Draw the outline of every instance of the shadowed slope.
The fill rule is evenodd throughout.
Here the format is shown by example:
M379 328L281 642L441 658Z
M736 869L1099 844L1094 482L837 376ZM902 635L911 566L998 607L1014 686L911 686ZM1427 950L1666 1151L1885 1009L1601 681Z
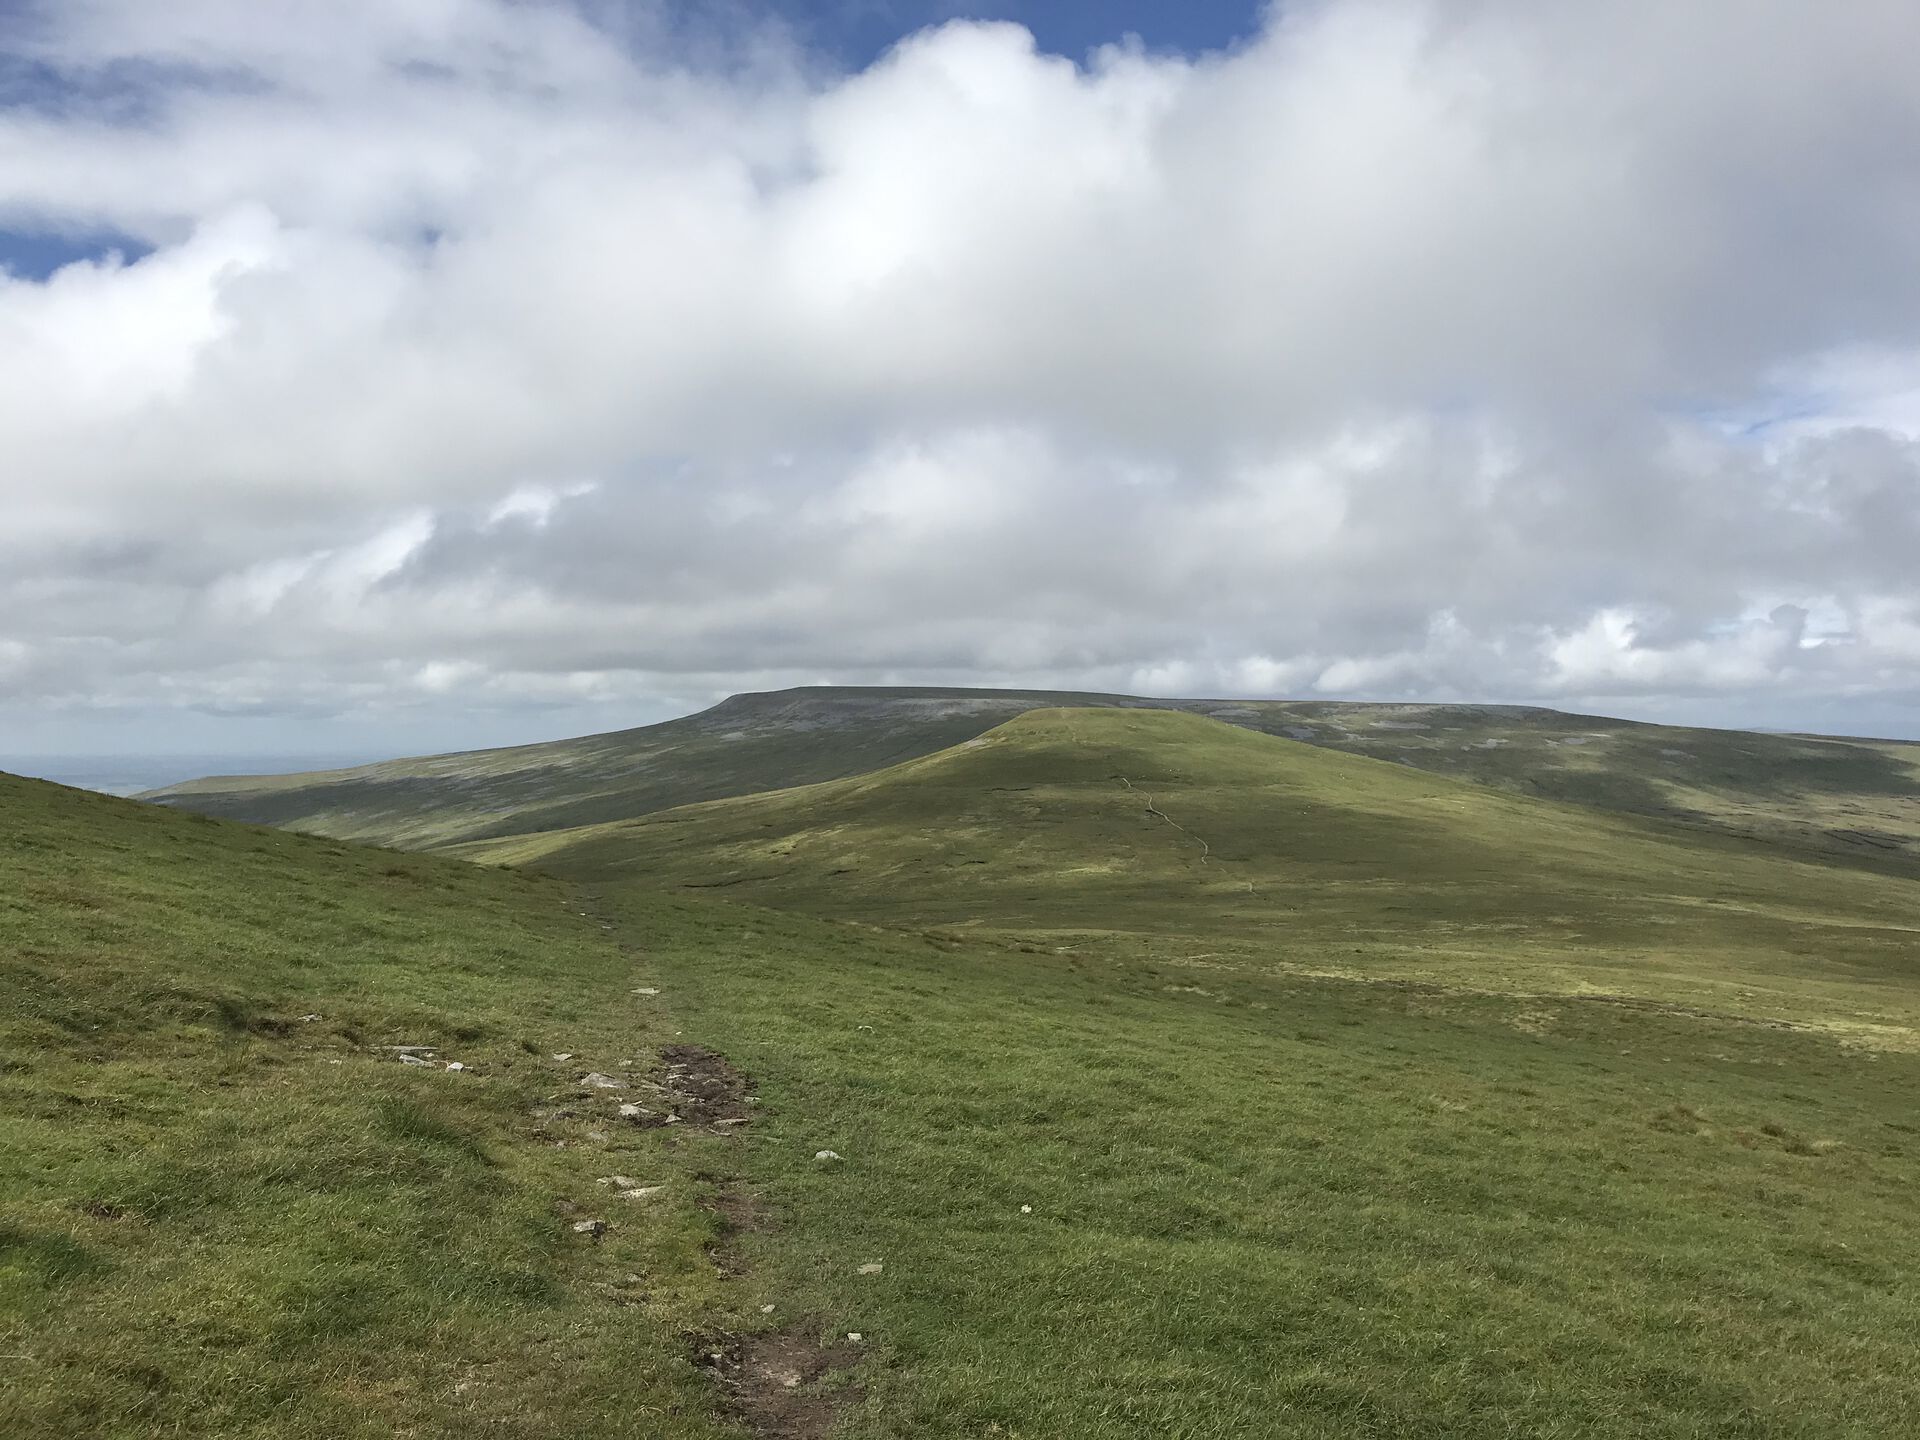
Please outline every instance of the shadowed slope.
M1123 944L1200 964L1270 966L1418 979L1501 990L1600 991L1661 998L1751 1014L1903 1030L1917 1018L1912 983L1920 973L1920 884L1799 858L1751 842L1497 792L1168 711L1036 710L957 748L861 778L690 807L622 823L466 847L475 858L541 866L600 882L668 883L825 915L912 926L967 927L1060 946Z
M523 747L407 760L308 775L210 778L142 796L177 808L409 848L427 848L635 817L674 806L858 775L956 745L1029 710L1063 705L1170 709L1211 716L1237 726L1519 792L1772 839L1885 867L1913 869L1920 836L1920 746L1656 726L1521 707L1143 699L1053 692L812 687L769 694L737 696L702 714L639 729Z

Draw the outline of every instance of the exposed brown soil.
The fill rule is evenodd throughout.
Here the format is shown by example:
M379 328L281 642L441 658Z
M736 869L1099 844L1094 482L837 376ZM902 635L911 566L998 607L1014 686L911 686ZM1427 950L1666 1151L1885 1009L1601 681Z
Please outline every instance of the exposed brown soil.
M692 1358L711 1378L723 1396L723 1408L758 1440L825 1440L841 1410L863 1399L862 1390L850 1383L823 1390L821 1383L831 1372L852 1370L862 1357L853 1343L821 1344L811 1328L796 1326L781 1331L742 1335L720 1332L689 1336ZM751 1082L723 1056L700 1045L682 1044L665 1048L655 1084L659 1093L648 1105L664 1112L641 1117L637 1123L651 1127L673 1124L694 1134L733 1135L743 1132L755 1117ZM757 1198L745 1191L736 1175L709 1171L697 1176L712 1188L700 1203L718 1222L706 1250L720 1274L738 1277L747 1271L746 1261L735 1241L742 1234L767 1229L772 1222Z
M701 1208L714 1216L717 1222L716 1234L706 1247L710 1260L721 1274L734 1278L747 1273L748 1266L734 1242L740 1234L768 1230L771 1222L764 1208L755 1197L743 1191L736 1178L703 1174L699 1178L714 1184L714 1191L700 1202Z
M640 1123L650 1128L676 1122L722 1135L742 1127L752 1119L751 1082L724 1057L700 1045L673 1045L662 1051L659 1082L666 1113L641 1118Z
M802 1329L749 1335L699 1335L690 1338L694 1362L708 1372L725 1396L726 1410L760 1440L820 1440L828 1434L841 1408L862 1398L860 1390L851 1385L823 1391L818 1384L829 1372L850 1370L859 1362L859 1351L850 1344L823 1345Z

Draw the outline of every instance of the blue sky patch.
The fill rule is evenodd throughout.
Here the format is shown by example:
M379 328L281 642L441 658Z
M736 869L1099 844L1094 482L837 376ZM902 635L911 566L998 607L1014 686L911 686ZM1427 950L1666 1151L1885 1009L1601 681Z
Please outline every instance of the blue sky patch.
M154 247L127 235L110 232L64 234L0 228L0 266L17 279L43 281L65 266L80 261L100 261L117 252L124 263L134 263L152 253Z
M1096 47L1135 35L1151 50L1194 54L1223 49L1256 33L1266 6L1259 0L1044 0L873 0L760 0L766 9L789 23L804 43L834 56L850 68L862 68L908 34L955 19L1006 20L1022 23L1033 33L1040 49L1081 62Z

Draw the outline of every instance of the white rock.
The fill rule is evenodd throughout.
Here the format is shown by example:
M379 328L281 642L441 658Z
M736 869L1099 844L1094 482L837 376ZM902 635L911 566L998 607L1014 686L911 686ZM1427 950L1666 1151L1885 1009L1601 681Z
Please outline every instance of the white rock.
M813 1158L817 1162L826 1162L839 1161L844 1158L836 1152L829 1149L823 1149L816 1152Z
M463 1062L453 1061L447 1063L445 1067L447 1071L458 1072L467 1070L468 1068Z
M1028 1204L1023 1204L1020 1208L1021 1214L1032 1214L1032 1207Z
M623 1118L635 1119L646 1113L639 1104L627 1102L619 1104L618 1113Z
M401 1063L416 1066L430 1066L433 1061L411 1053L402 1053L397 1057Z
M773 1313L776 1307L771 1303L760 1306L760 1313L765 1314L769 1314Z
M562 1052L553 1054L551 1058L557 1062L563 1062L573 1058L573 1052Z
M851 1342L860 1343L864 1338L862 1332L847 1332L847 1339Z
M637 1186L619 1191L620 1198L631 1200L642 1200L664 1191L667 1187L663 1184L650 1186Z
M578 1085L587 1088L618 1089L627 1085L625 1080L597 1072L591 1072L579 1078Z
M858 1267L857 1273L861 1275L875 1275L883 1272L883 1262L876 1261L863 1264Z
M300 1017L303 1023L311 1023L319 1021L324 1017L317 1013L308 1013Z
M595 1219L588 1219L574 1222L571 1228L574 1233L598 1236L605 1233L608 1227L603 1220Z
M661 993L658 988L648 987L640 987L632 990L631 993L643 996L657 996Z

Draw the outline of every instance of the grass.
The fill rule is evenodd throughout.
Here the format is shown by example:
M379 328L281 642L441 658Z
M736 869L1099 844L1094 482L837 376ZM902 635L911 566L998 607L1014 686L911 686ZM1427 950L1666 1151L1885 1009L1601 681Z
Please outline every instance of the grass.
M1919 1301L1909 1244L1920 1161L1920 1057L1847 1050L1819 1036L1572 999L1541 1002L1252 973L1210 975L1130 959L1068 957L864 930L704 899L666 905L635 890L615 904L624 925L683 936L657 955L677 1016L758 1076L768 1116L750 1144L748 1172L780 1228L753 1241L755 1298L867 1337L869 1403L847 1421L849 1437L1876 1436L1903 1432L1920 1402Z
M961 743L1037 702L1041 697L959 692L874 692L827 690L736 697L704 713L634 730L519 747L386 762L347 770L288 776L215 777L164 788L144 798L200 813L280 825L329 836L425 850L472 840L581 825L766 789L862 773Z
M628 994L640 969L560 883L203 820L0 776L0 1253L0 1434L333 1437L403 1434L729 1436L678 1335L725 1303L704 1249L713 1223L692 1204L687 1156L630 1127L560 1149L531 1116L580 1071L650 1054L664 1023ZM572 1233L569 1215L604 1213L597 1177L614 1170L676 1177L675 1202L630 1211L597 1246ZM468 1070L402 1066L378 1045L431 1044Z
M1920 1176L1914 882L1818 853L1511 794L1176 714L1053 710L879 773L487 847L548 877L305 839L1 779L0 975L0 1430L31 1435L733 1435L686 1355L684 1332L762 1328L863 1338L840 1440L1108 1437L1876 1437L1907 1432L1920 1408L1920 1295L1910 1243ZM571 1083L681 1040L715 1046L756 1080L756 1121L735 1139L613 1126ZM707 1198L737 1187L765 1223L737 1238L746 1266L715 1269ZM609 1172L667 1185L589 1245L570 1221L605 1212ZM403 1067L374 1046L430 1043L471 1071Z

